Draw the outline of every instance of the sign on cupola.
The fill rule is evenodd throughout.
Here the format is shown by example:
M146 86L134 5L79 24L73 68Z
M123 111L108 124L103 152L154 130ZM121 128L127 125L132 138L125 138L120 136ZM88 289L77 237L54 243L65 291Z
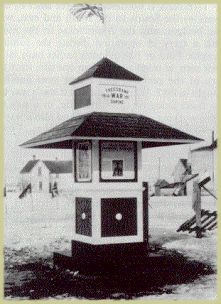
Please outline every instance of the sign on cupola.
M133 113L138 106L136 93L139 82L143 79L108 59L109 58L103 58L79 77L70 83L73 87L74 95L73 93L74 114L77 115L93 112L93 111L100 112L125 113Z
M103 102L105 106L113 105L113 104L130 106L134 105L136 96L135 95L135 86L129 86L113 84L114 85L108 84L101 84L97 86L97 97L101 103Z

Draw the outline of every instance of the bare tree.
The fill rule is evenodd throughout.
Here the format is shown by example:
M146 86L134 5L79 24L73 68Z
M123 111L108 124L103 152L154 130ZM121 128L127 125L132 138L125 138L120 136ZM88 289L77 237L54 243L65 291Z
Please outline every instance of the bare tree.
M83 18L87 18L95 16L96 17L103 23L104 23L104 19L103 8L101 4L76 4L71 7L71 12L75 18L76 17L80 22Z

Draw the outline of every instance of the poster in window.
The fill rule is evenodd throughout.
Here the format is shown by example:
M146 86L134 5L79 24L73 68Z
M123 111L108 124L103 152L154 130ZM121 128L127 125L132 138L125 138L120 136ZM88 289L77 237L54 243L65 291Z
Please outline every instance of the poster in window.
M107 181L122 180L122 181L135 180L136 178L136 144L132 142L121 142L107 141L100 143L101 165L101 170L100 174L101 180Z
M123 160L113 160L112 163L113 176L123 176Z
M91 143L89 142L83 142L81 143L77 143L76 148L76 181L91 181Z

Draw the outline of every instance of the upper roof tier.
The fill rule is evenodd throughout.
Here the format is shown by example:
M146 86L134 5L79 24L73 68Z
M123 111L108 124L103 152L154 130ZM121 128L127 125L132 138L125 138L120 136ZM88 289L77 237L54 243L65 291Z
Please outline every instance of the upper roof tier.
M124 80L137 81L141 81L144 79L131 72L119 65L109 59L105 57L104 57L94 65L91 67L85 72L70 83L70 85L74 84L81 81L92 77L97 78L104 78L113 79Z
M125 140L138 141L142 142L142 147L145 148L182 144L196 143L202 139L196 137L142 115L130 114L126 114L102 113L94 112L89 114L74 117L58 125L52 129L37 136L22 144L21 146L28 148L50 148L71 149L72 147L73 140L88 139L100 139Z

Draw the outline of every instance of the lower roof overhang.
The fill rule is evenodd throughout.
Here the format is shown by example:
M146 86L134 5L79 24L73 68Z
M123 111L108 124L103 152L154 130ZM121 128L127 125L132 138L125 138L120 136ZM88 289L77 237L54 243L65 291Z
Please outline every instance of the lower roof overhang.
M142 148L148 148L165 146L196 143L203 140L199 138L183 132L177 129L173 128L142 115L130 114L124 114L104 113L94 112L89 114L74 117L48 131L43 133L24 143L20 146L27 148L61 149L72 149L73 145L73 142L81 140L105 140L128 141L142 142Z
M79 137L69 136L71 137L52 139L54 140L48 140L27 144L22 144L21 146L25 148L34 148L55 149L72 149L73 147L73 143L82 140L102 140L129 141L142 142L142 148L147 148L158 147L176 145L187 144L191 144L196 143L196 141L186 140L172 140L154 139L126 138L117 137L113 138L105 137L85 137L81 136Z

